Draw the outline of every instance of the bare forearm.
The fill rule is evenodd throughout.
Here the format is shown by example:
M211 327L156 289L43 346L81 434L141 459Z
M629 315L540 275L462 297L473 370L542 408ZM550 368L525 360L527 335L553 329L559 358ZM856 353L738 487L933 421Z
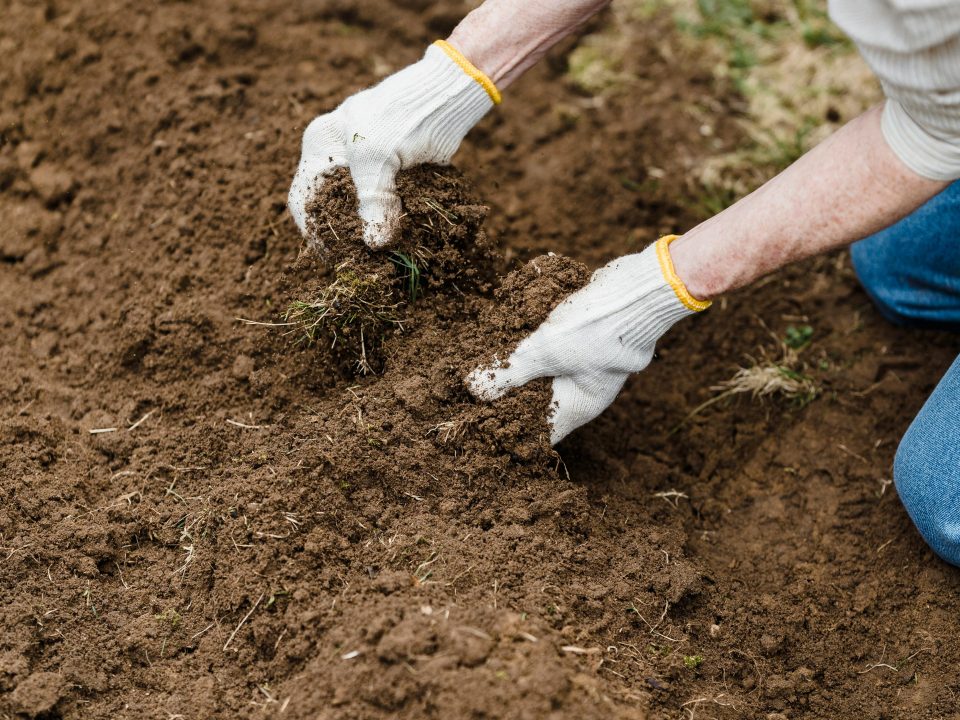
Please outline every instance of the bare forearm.
M538 61L552 46L571 33L597 12L609 4L610 0L488 0L472 12L455 28L448 41L482 71L502 90Z
M884 139L880 127L880 106L859 116L769 182L734 205L691 230L670 247L676 271L694 297L706 299L740 287L791 262L852 243L897 221L944 188L947 183L926 179L911 171L897 158Z

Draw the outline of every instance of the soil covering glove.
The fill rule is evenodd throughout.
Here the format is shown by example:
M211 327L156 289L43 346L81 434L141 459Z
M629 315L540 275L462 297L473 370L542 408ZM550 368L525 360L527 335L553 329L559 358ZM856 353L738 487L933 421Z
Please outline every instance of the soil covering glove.
M481 400L495 400L512 388L523 385L535 378L552 377L551 443L556 444L572 431L596 417L613 402L630 373L643 371L653 358L655 342L678 320L708 307L710 303L693 298L675 273L668 246L677 236L666 236L640 253L622 257L597 270L588 284L558 305L536 331L521 342L504 364L495 357L492 366L477 368L467 379L468 389Z
M307 235L306 206L319 189L325 176L338 167L349 167L358 195L360 216L364 224L364 241L373 249L381 248L391 241L392 230L401 213L401 204L395 192L395 175L401 169L424 163L448 164L466 134L501 98L493 83L446 41L436 41L420 61L387 78L377 85L350 97L332 112L315 118L304 131L301 159L290 190L288 204L292 215L303 234Z

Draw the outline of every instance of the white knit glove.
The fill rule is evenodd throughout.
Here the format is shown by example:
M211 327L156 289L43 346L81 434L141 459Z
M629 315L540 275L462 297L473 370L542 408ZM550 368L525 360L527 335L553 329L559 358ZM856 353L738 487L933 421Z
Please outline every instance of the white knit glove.
M380 248L389 243L394 225L401 213L401 205L395 191L395 175L401 169L424 163L448 164L466 134L500 99L497 89L489 79L446 42L436 41L420 61L387 78L377 85L350 97L332 112L315 118L304 132L301 159L290 190L288 204L294 219L303 234L307 236L305 206L321 186L324 177L340 166L349 167L358 195L360 216L364 223L364 241L372 248Z
M668 247L677 236L666 236L640 253L622 257L597 270L588 284L558 305L536 331L521 342L504 364L495 357L492 366L477 368L467 379L468 387L475 396L484 400L495 400L512 388L523 385L535 378L552 377L551 443L556 444L572 431L596 417L613 402L630 373L644 370L653 358L655 342L679 319L707 308L711 304L692 297L675 273Z

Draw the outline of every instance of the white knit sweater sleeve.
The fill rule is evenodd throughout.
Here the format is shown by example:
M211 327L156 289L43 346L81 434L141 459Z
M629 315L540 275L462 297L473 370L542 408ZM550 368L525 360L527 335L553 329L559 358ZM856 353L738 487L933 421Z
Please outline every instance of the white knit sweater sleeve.
M864 58L879 78L887 98L882 118L882 131L891 148L906 165L920 175L931 179L948 181L960 178L960 3L956 0L829 0L830 14L835 23L854 40Z

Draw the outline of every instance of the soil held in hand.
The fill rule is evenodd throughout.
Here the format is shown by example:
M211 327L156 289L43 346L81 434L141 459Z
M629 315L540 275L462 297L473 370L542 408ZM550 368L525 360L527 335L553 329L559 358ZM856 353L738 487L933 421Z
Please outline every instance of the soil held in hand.
M353 473L368 474L357 459L364 458L373 472L399 448L423 454L420 464L444 471L443 456L456 458L447 470L482 476L505 457L524 463L543 464L556 455L549 448L550 379L534 381L492 404L479 403L467 393L464 380L475 367L506 359L520 341L539 326L558 303L586 282L588 273L583 264L555 255L536 257L498 282L494 268L502 263L493 252L481 227L487 210L475 197L460 173L452 168L422 166L400 174L397 183L404 213L390 248L375 252L363 245L354 189L347 170L339 170L308 205L310 240L328 272L295 291L288 318L301 324L290 331L296 337L303 332L318 350L318 363L348 357L355 365L340 363L344 385L355 385L354 375L375 374L380 376L350 391L358 410L343 450ZM327 412L318 406L318 414L334 417L344 398L338 398ZM328 432L344 435L339 417Z

